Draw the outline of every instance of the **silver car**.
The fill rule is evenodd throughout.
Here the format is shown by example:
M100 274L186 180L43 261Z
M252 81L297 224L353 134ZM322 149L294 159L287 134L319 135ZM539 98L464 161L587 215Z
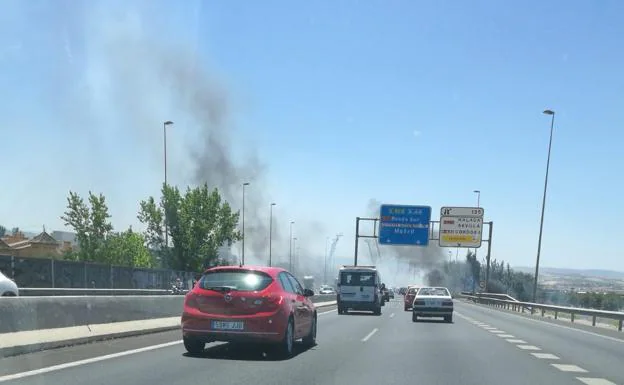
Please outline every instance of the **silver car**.
M19 292L18 287L15 282L7 277L0 271L0 296L18 296Z
M419 317L442 317L447 322L452 322L453 312L453 302L452 297L447 288L441 287L422 287L417 292L413 301L412 316L412 321L417 322Z

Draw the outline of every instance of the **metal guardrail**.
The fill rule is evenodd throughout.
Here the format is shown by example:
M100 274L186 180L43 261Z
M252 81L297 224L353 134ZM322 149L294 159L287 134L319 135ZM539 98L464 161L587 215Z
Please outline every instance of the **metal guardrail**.
M592 326L596 326L596 321L598 317L603 318L610 319L618 321L618 331L622 331L624 322L624 312L620 312L600 310L578 308L518 301L516 300L507 300L494 298L486 294L478 295L466 295L462 294L461 297L471 300L477 303L481 303L500 308L521 312L530 311L531 314L535 314L536 311L540 311L543 318L546 311L554 312L554 318L558 319L559 313L570 314L570 321L574 323L575 315L589 316L592 320Z

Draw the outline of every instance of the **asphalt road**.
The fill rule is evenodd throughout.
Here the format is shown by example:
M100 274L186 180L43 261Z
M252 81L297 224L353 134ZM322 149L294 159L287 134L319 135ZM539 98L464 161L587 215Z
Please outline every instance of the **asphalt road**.
M617 339L550 325L476 305L457 303L454 324L448 324L438 321L411 322L411 313L405 312L400 298L384 307L382 316L364 314L339 315L333 310L319 316L318 346L306 350L299 347L296 356L288 360L278 360L260 349L238 348L223 344L211 344L204 355L197 357L186 356L178 332L161 333L66 348L3 359L0 363L0 382L15 384L59 385L90 384L133 384L142 385L190 383L292 385L341 384L375 385L408 384L447 385L586 384L595 385L624 384L624 342ZM52 370L27 372L52 366ZM581 381L578 377L594 379ZM570 371L580 369L588 372Z

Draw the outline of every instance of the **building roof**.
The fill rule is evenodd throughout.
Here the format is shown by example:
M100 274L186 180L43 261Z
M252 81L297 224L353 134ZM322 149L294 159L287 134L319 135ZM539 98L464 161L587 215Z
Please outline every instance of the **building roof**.
M8 243L7 244L4 240L0 239L0 250L4 250L11 249L11 248Z
M44 230L43 232L29 240L29 243L34 244L52 244L57 245L58 243L59 242L46 232Z

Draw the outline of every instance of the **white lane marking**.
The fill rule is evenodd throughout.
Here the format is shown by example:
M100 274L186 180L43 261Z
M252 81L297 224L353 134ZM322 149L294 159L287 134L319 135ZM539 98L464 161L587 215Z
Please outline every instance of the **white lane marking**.
M126 356L140 353L148 351L155 350L172 346L182 344L182 340L149 346L137 349L130 350L87 359L76 361L66 363L43 368L9 375L1 376L0 378L0 382L4 382L33 376L79 366L106 360Z
M561 359L559 357L553 354L547 353L530 353L537 358L544 359L548 359L557 360Z
M503 334L506 332L499 330L488 330L492 333L497 334Z
M511 334L498 334L499 337L506 338L515 338L515 336Z
M540 350L542 349L538 347L533 345L514 345L523 350Z
M499 330L495 327L489 326L484 326L483 329L488 330Z
M562 364L550 364L554 367L562 371L567 372L572 372L585 373L588 371L584 369L583 369L576 365Z
M523 316L511 313L504 312L496 310L491 310L491 312L497 312L508 315L508 316L513 317L524 319L529 321L541 323L541 324L546 326L558 328L565 329L578 332L585 334L594 336L621 343L624 343L624 339L612 337L585 330L552 323L543 321L539 319L534 319L527 316Z
M395 316L395 313L391 313L389 317L392 318Z
M364 337L361 341L364 342L368 341L378 330L379 329L375 328L369 334Z
M581 377L577 377L578 380L588 385L616 385L616 384L608 380L601 378L593 378Z
M518 344L527 344L527 342L521 339L506 339L507 342Z
M318 316L328 314L333 313L337 311L337 309L333 309L335 310L326 311L326 312L317 313Z

